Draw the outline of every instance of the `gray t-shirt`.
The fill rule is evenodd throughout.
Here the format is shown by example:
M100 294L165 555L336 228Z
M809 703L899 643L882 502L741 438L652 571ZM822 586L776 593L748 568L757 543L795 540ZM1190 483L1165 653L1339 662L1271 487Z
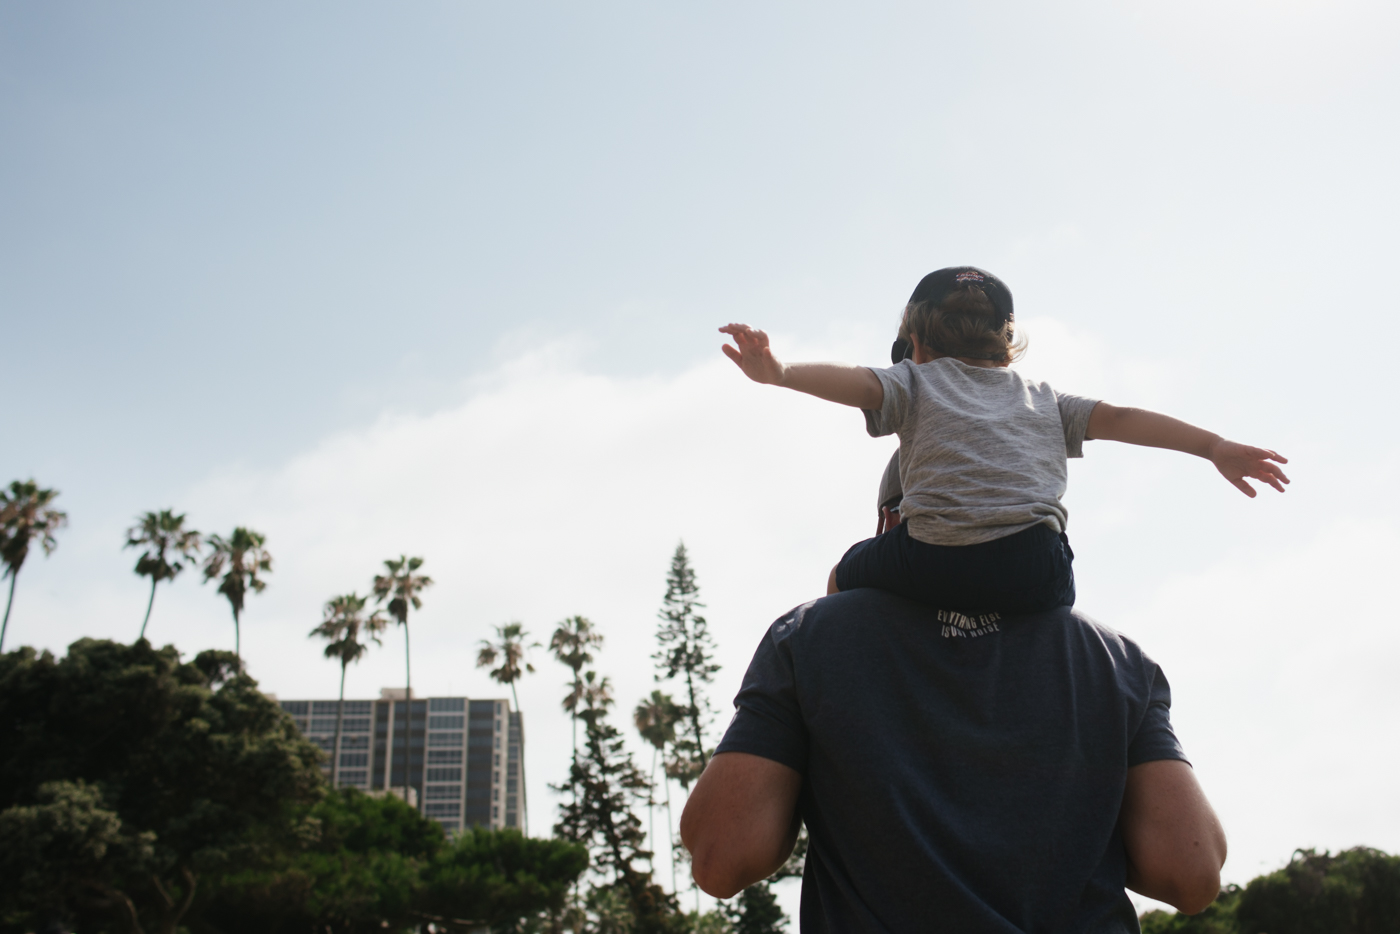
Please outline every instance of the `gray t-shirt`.
M900 441L901 514L913 538L934 545L969 545L998 539L1044 522L1060 533L1067 527L1067 512L1061 501L1067 486L1067 457L1080 457L1089 417L1098 400L1055 392L1047 383L1030 381L1010 368L971 366L949 356L918 365L909 360L887 369L872 368L885 392L881 410L864 410L870 435L898 434Z

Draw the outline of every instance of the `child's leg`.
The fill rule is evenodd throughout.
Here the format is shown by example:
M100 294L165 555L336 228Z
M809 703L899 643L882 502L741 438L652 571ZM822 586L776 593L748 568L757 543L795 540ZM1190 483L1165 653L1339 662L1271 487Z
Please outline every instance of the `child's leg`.
M993 541L963 546L932 545L911 538L903 525L851 547L833 571L828 581L828 592L866 587L878 588L943 609L970 613L979 612L1025 613L1036 612L1074 603L1072 555L1065 537L1043 524Z

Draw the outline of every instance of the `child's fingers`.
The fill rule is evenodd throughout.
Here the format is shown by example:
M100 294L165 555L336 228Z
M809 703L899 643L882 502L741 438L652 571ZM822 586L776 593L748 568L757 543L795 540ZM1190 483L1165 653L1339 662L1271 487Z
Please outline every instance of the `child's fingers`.
M1230 478L1230 482L1248 497L1253 498L1257 496L1256 491L1242 478Z
M1247 475L1268 483L1276 489L1283 493L1282 484L1287 484L1291 482L1281 469L1274 464L1267 461L1261 461L1256 463Z
M722 350L728 358L737 364L741 364L742 358L741 352L729 344L723 344Z

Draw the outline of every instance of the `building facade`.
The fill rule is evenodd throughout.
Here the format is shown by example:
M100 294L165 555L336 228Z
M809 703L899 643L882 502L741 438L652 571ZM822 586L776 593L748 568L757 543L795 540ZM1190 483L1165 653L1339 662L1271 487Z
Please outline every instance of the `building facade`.
M525 829L527 807L525 790L523 721L506 698L473 700L465 697L406 698L404 689L383 689L379 701L345 700L339 750L335 746L338 701L286 700L279 703L308 738L328 754L323 769L335 787L353 787L369 793L404 794L426 817L438 821L448 833L475 826Z

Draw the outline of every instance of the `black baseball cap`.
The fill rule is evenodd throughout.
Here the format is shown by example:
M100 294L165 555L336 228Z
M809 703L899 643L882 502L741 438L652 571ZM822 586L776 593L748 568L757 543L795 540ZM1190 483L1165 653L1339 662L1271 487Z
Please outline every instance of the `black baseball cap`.
M920 280L909 300L910 304L921 302L941 303L952 292L968 286L976 286L986 294L1004 324L1014 322L1014 307L1011 292L999 278L984 270L970 266L957 266L943 268L930 273ZM913 344L901 337L894 342L891 352L892 363L896 364L913 355Z

